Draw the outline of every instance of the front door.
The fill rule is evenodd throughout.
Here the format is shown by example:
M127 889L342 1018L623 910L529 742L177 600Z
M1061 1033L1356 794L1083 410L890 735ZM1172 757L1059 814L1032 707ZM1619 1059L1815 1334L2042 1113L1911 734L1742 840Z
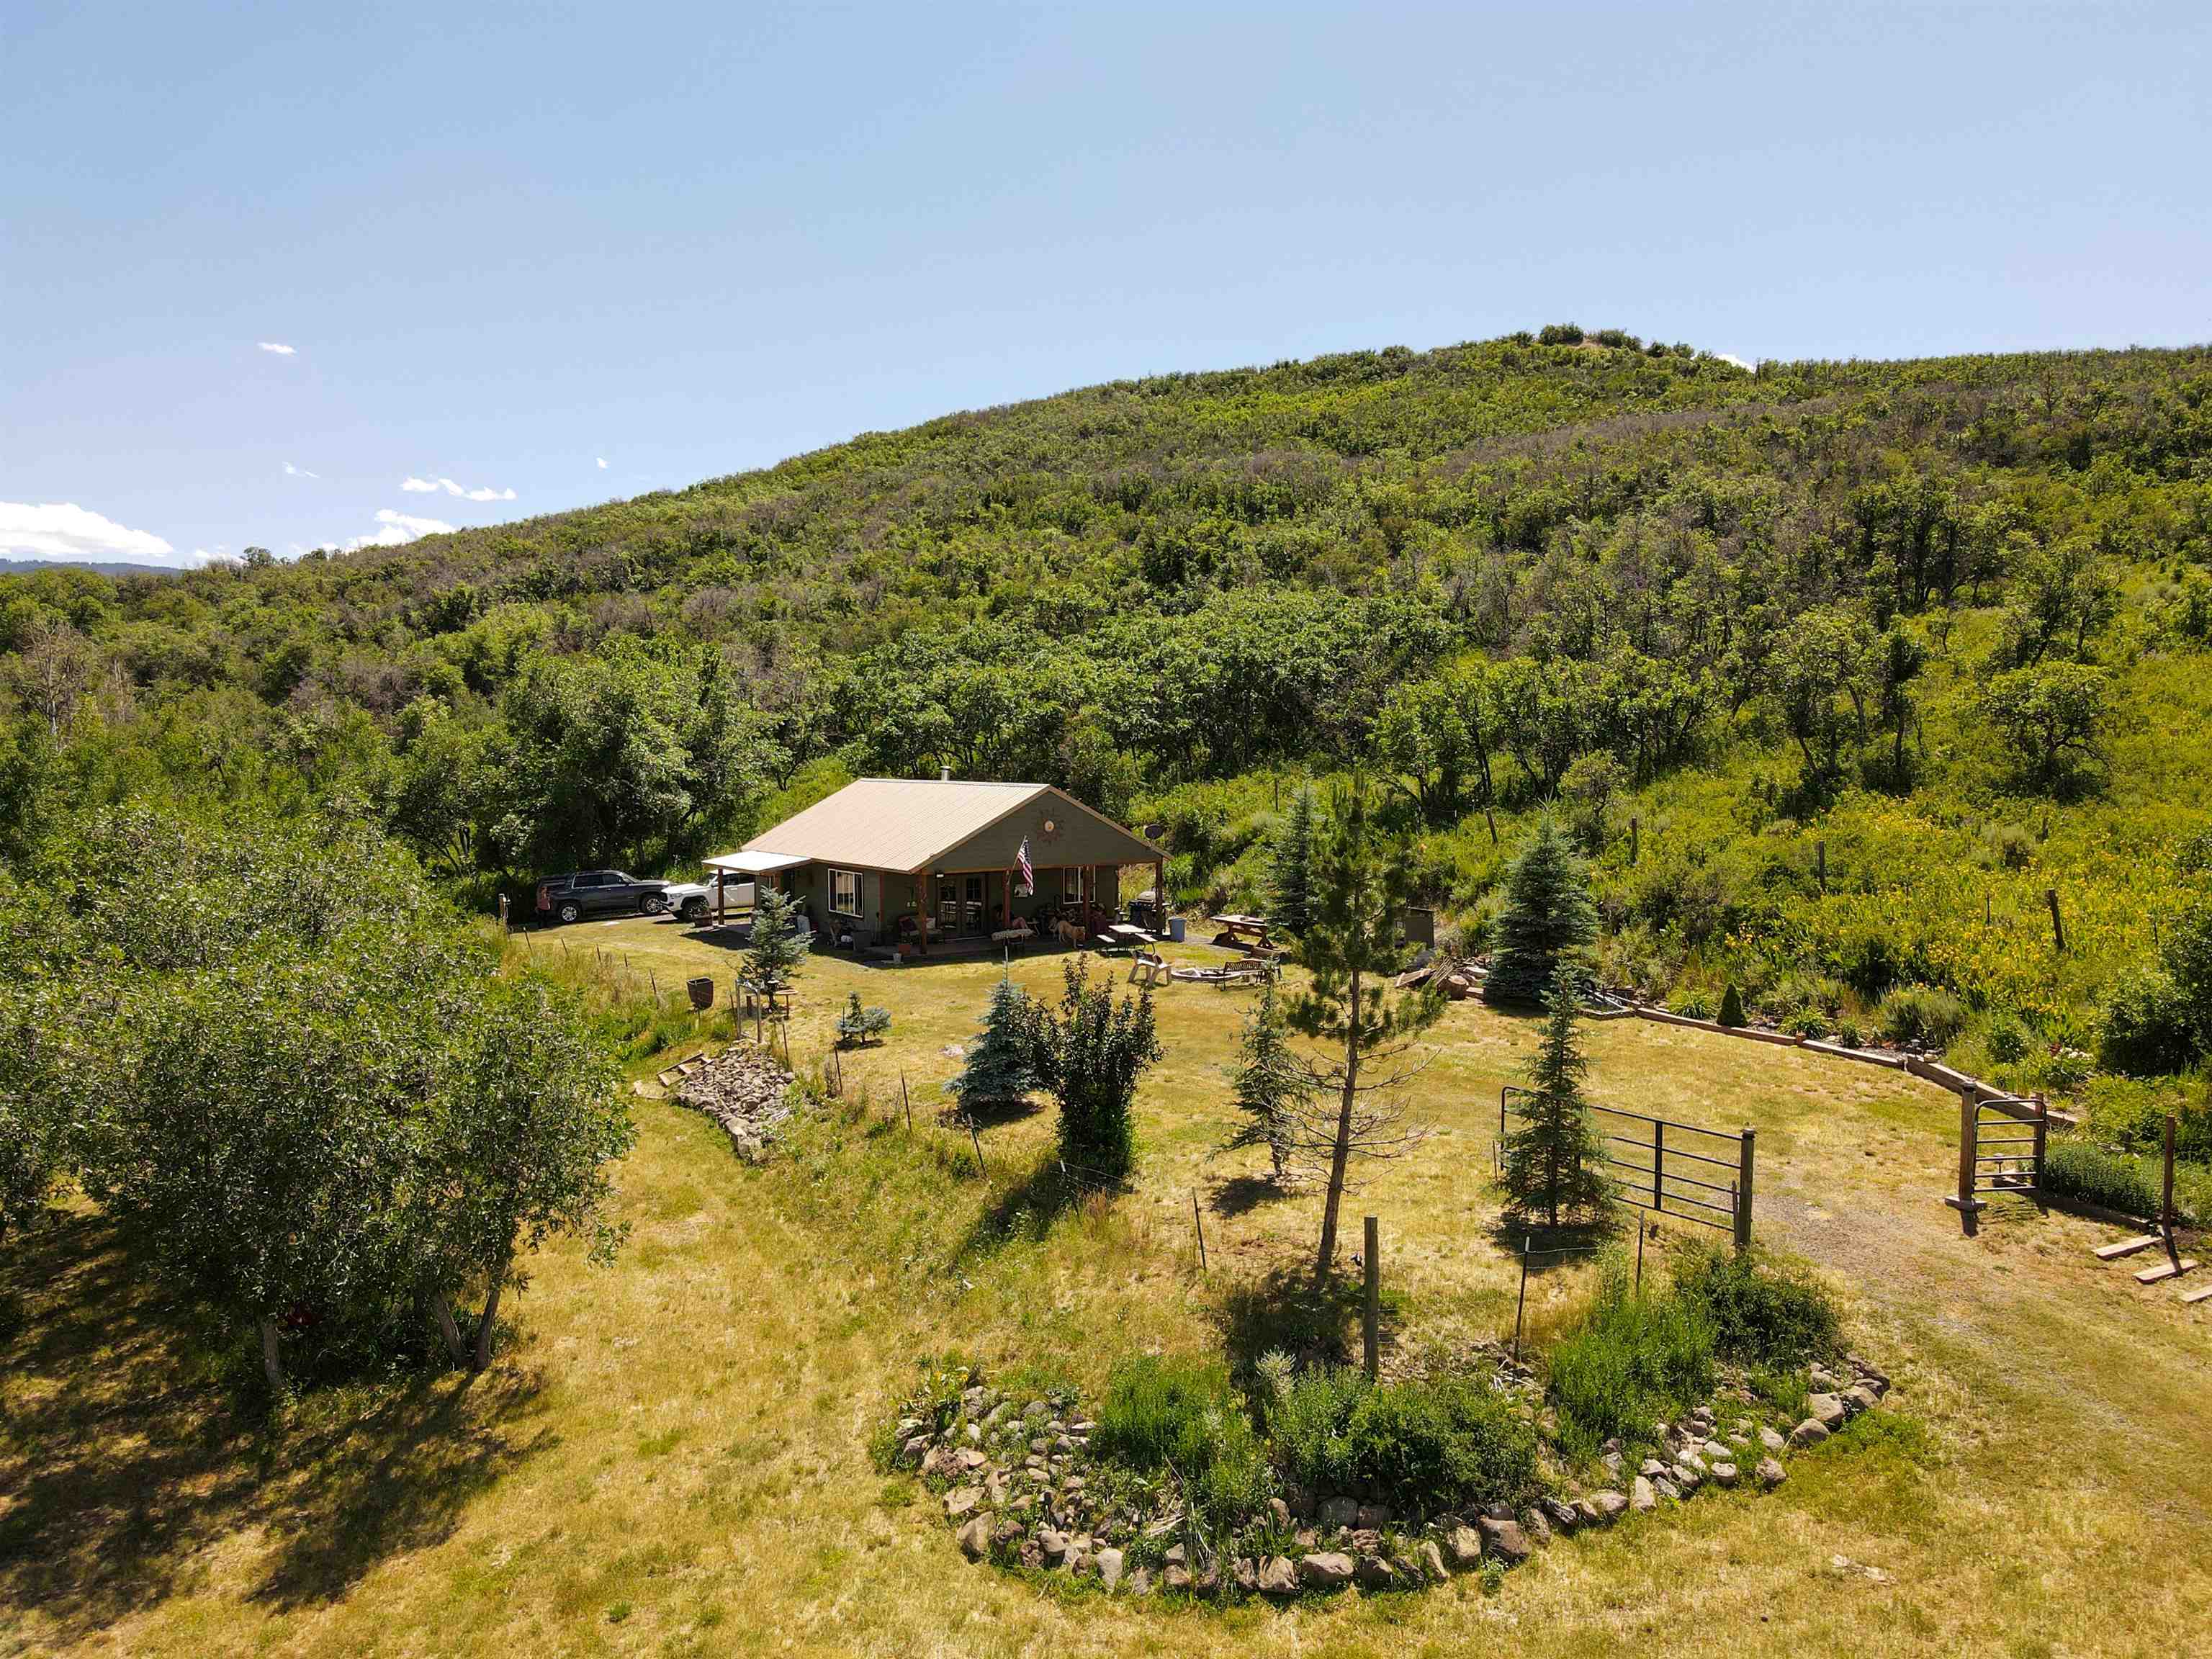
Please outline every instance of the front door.
M938 912L940 928L947 936L957 935L960 929L960 896L958 884L956 879L945 878L939 883Z

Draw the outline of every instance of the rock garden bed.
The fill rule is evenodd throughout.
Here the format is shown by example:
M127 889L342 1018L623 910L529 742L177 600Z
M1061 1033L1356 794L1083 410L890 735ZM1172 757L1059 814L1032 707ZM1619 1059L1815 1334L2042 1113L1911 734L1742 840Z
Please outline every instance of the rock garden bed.
M1444 1386L1477 1389L1467 1419L1496 1447L1503 1421L1535 1453L1462 1458L1445 1478L1467 1485L1467 1469L1513 1470L1520 1490L1436 1505L1406 1501L1404 1480L1353 1491L1304 1489L1277 1459L1224 1505L1220 1478L1188 1478L1174 1457L1151 1471L1106 1454L1101 1427L1072 1392L1007 1393L966 1367L933 1370L903 1405L879 1449L885 1463L921 1475L969 1559L1085 1582L1109 1594L1168 1592L1218 1600L1325 1594L1356 1584L1370 1590L1418 1589L1468 1571L1495 1577L1563 1535L1598 1528L1714 1490L1771 1491L1785 1481L1787 1457L1816 1445L1888 1394L1887 1377L1855 1356L1803 1371L1808 1413L1794 1423L1755 1393L1750 1372L1723 1367L1711 1399L1568 1468L1549 1436L1555 1419L1528 1382L1510 1376ZM1420 1464L1421 1384L1393 1384L1375 1391L1346 1372L1338 1386L1401 1414L1395 1469ZM1246 1425L1207 1419L1212 1437L1258 1445Z
M757 1163L793 1113L787 1097L793 1075L763 1049L739 1042L719 1051L682 1078L673 1097L679 1104L706 1113L724 1128L741 1158Z

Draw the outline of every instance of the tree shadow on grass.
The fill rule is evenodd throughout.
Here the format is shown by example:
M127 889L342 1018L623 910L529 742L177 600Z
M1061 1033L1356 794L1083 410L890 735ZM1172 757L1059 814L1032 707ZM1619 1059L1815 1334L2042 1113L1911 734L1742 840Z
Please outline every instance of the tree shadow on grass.
M1632 1257L1636 1247L1638 1220L1633 1211L1622 1214L1609 1213L1590 1219L1551 1226L1542 1220L1502 1212L1486 1231L1492 1243L1516 1264L1526 1249L1530 1277L1590 1264L1608 1249L1625 1245Z
M938 1109L939 1123L965 1130L971 1119L980 1131L1028 1120L1044 1109L1042 1103L1029 1100L981 1104L965 1109L957 1100L950 1099Z
M1214 1316L1233 1373L1249 1376L1262 1354L1278 1351L1289 1354L1302 1367L1316 1364L1343 1364L1350 1360L1364 1292L1358 1273L1335 1274L1327 1288L1317 1290L1306 1270L1282 1266L1258 1279L1236 1283L1224 1291L1214 1307Z
M196 1573L204 1552L234 1534L259 1531L274 1540L260 1595L283 1607L334 1599L388 1556L447 1536L471 1495L550 1441L546 1430L524 1437L513 1431L537 1389L534 1381L504 1369L471 1385L454 1375L313 1395L273 1418L225 1379L222 1357L195 1350L188 1314L155 1289L143 1262L106 1221L76 1213L11 1242L0 1296L16 1300L21 1321L0 1344L0 1605L27 1612L58 1645L76 1643L169 1597Z
M1221 1181L1213 1188L1208 1206L1217 1214L1229 1219L1242 1216L1265 1204L1277 1202L1296 1195L1292 1190L1260 1176L1240 1175Z
M990 1255L1012 1242L1041 1240L1060 1218L1095 1194L1111 1190L1064 1170L1056 1155L1048 1152L1021 1178L996 1194L969 1228L955 1253L954 1265Z

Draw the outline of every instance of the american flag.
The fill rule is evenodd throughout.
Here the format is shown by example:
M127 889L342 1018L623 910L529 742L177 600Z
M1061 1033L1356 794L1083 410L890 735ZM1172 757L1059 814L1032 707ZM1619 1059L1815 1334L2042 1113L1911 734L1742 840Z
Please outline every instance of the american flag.
M1026 836L1018 848L1017 860L1020 877L1019 891L1024 896L1034 893L1035 878Z

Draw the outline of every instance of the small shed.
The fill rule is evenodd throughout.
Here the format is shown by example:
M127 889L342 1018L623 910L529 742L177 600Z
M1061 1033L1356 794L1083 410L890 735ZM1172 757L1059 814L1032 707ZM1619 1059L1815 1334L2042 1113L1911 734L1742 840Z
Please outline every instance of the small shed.
M942 941L977 940L1075 918L1091 930L1118 911L1121 869L1150 866L1156 887L1164 878L1162 850L1055 787L1036 783L869 778L857 781L750 840L739 852L708 860L709 869L747 876L793 895L831 935L848 932L862 945L907 944L920 951Z

